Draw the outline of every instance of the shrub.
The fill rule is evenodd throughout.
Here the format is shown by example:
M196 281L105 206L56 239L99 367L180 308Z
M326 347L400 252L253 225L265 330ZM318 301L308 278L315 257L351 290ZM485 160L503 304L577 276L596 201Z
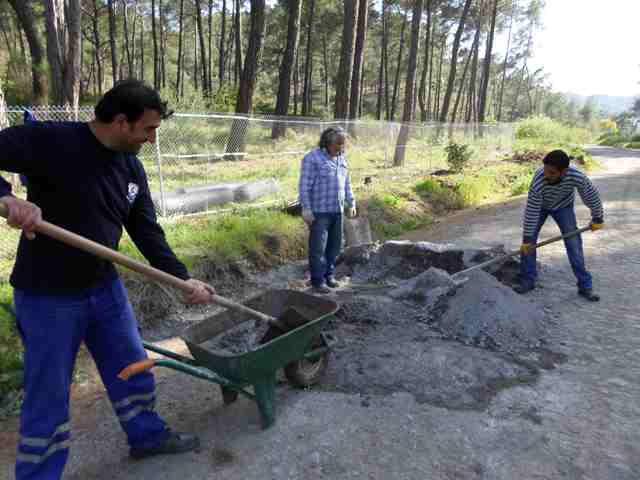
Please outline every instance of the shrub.
M564 125L559 122L544 116L536 116L519 121L516 125L516 139L520 141L525 141L529 140L535 143L552 144L577 143L579 144L586 143L591 139L592 134L585 128L572 127Z
M640 141L634 141L628 144L627 143L627 148L632 149L640 149Z
M468 207L480 204L484 200L490 196L495 189L496 185L495 178L487 175L480 175L473 177L465 177L456 187L456 192L462 207Z
M458 192L441 184L440 182L434 179L427 179L415 185L414 189L420 196L425 197L436 210L448 210L463 208L463 201Z
M513 183L511 189L511 195L514 196L521 195L527 193L529 189L532 180L533 174L526 174L516 178Z
M445 148L447 155L447 162L451 170L455 172L461 172L468 164L473 153L469 145L450 142Z
M606 146L613 146L611 147L621 146L629 142L630 138L620 135L613 134L615 135L609 135L599 142L599 145Z

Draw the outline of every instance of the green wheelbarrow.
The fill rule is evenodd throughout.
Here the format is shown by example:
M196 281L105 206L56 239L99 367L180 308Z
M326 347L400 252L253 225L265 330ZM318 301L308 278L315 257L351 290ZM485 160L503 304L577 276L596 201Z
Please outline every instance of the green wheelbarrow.
M167 358L145 360L129 366L120 374L123 379L154 367L167 367L220 385L224 403L228 404L234 402L240 394L257 402L263 429L273 425L275 418L274 401L277 371L282 368L290 384L299 387L308 387L318 382L327 368L329 351L336 339L322 331L323 326L338 311L339 305L331 300L292 290L272 290L251 298L242 304L277 318L288 308L294 307L309 321L245 353L235 354L210 348L211 340L248 321L254 322L252 318L233 310L226 310L190 327L181 335L193 358L183 356L143 341L146 349Z
M282 367L291 384L305 387L316 383L326 370L329 351L334 339L321 332L322 327L338 310L338 304L330 300L291 290L272 290L248 300L243 306L215 294L212 288L210 296L212 302L232 309L223 312L189 328L182 336L188 347L193 358L186 357L145 342L146 349L162 355L167 359L148 359L129 365L118 376L125 380L131 376L156 366L168 367L221 385L224 403L232 403L240 393L256 401L259 408L263 429L274 423L274 397L277 371ZM194 290L186 281L135 260L107 247L43 220L36 225L37 232L106 260L113 262L190 294ZM265 337L258 348L238 355L204 348L203 344L232 328L256 317L281 330L279 336ZM0 202L0 216L8 217L8 208ZM253 393L246 389L253 385Z

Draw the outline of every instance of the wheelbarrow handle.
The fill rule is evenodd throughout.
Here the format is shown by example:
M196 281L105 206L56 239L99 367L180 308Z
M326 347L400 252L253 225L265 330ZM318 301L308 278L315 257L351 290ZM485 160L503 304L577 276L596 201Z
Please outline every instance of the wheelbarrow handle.
M112 249L43 220L36 225L35 231L103 259L120 265L154 280L171 286L188 294L193 291L193 287L188 282L163 271L129 257ZM281 324L275 318L220 296L213 294L211 298L212 302L227 308L235 310L276 326L282 328ZM5 204L0 201L0 216L8 218L8 210Z
M117 376L120 379L126 381L131 377L139 374L149 370L155 366L156 362L154 359L144 359L146 360L139 361L129 365L122 370Z
M464 270L455 273L451 276L457 276L468 273L472 271L484 268L504 261L512 257L520 254L520 249L514 250L506 254L473 266ZM531 248L537 249L543 246L578 235L581 233L591 230L591 226L589 225L578 229L569 233L552 237L536 244Z

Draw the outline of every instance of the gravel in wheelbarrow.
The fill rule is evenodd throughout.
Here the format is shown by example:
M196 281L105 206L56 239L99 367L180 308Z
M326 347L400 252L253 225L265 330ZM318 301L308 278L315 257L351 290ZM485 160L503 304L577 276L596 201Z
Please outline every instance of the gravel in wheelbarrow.
M332 342L331 337L321 331L326 322L333 317L339 308L337 303L331 300L292 290L271 290L245 301L243 305L277 318L289 310L307 319L306 323L272 338L263 337L269 325L265 324L256 329L255 319L237 310L225 310L187 329L182 336L193 358L185 357L144 341L145 349L161 354L168 358L143 360L124 369L119 375L124 381L133 375L157 366L167 367L220 385L224 402L231 403L241 394L255 401L258 407L263 428L269 427L275 420L274 402L277 371L283 368L288 381L295 386L308 387L319 381L327 369L329 352ZM253 387L253 392L247 389L248 385Z

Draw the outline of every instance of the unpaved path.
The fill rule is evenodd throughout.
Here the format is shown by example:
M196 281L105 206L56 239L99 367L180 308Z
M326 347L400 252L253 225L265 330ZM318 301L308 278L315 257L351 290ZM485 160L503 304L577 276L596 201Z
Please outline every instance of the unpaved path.
M124 438L102 392L79 386L74 393L72 453L67 471L67 479L264 479L507 479L640 479L640 327L637 323L640 298L635 289L640 282L640 153L595 147L592 153L607 165L606 171L594 177L605 202L607 230L584 236L587 261L603 299L599 304L584 303L576 296L574 281L561 244L547 246L541 253L542 285L533 295L554 314L550 348L567 356L567 362L543 373L537 383L502 390L484 410L455 410L419 403L408 393L363 398L358 395L315 391L299 392L282 387L278 390L276 426L261 432L255 407L244 399L224 408L217 387L178 373L158 371L159 409L175 428L194 431L202 437L203 447L199 453L129 462ZM446 241L474 247L505 243L508 248L518 247L523 198L499 206L464 212L426 231L411 234L413 240ZM10 479L18 428L15 420L0 424L0 477ZM588 211L580 205L578 212L581 223L589 221ZM550 221L541 238L557 233Z

